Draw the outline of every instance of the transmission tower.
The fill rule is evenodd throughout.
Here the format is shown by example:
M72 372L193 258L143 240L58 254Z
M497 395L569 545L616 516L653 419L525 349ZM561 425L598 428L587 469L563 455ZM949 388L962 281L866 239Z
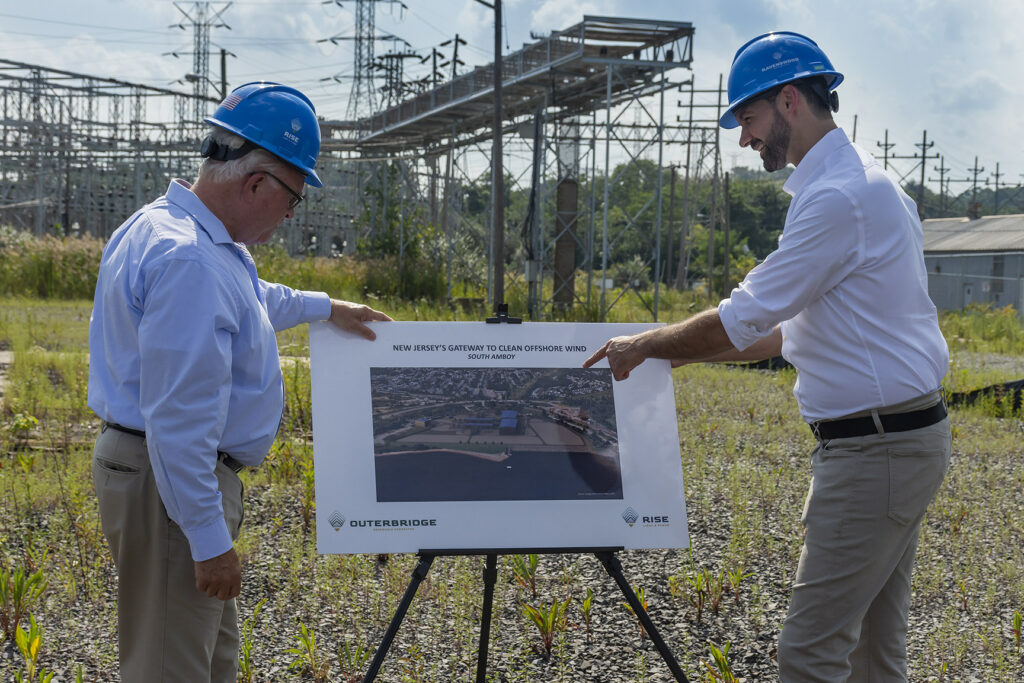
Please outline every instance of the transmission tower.
M373 84L375 66L374 45L376 40L401 40L392 35L375 36L375 19L376 5L380 3L397 4L404 10L408 7L400 0L333 0L334 4L340 7L344 2L355 3L355 36L337 36L319 41L336 43L341 40L354 40L354 56L352 82L348 104L347 113L349 120L356 121L377 109L378 102ZM335 80L341 79L336 76Z
M174 2L175 7L182 13L184 19L177 24L172 24L169 28L179 28L186 31L190 25L193 29L194 43L192 52L193 58L193 71L185 76L185 80L193 83L195 122L201 121L206 114L207 106L208 87L212 82L209 75L210 28L230 28L222 19L223 13L231 6L232 2L216 3L205 1L196 1L187 9L178 2ZM172 52L173 56L177 57L178 53Z

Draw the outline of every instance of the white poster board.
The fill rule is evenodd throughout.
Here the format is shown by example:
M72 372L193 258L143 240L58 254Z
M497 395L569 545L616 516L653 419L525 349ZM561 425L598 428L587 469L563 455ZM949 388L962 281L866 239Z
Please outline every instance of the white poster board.
M618 324L438 322L372 323L378 339L372 342L323 322L310 325L310 337L318 551L322 553L380 553L420 551L622 547L629 548L688 547L687 525L673 389L668 361L649 360L631 372L629 379L615 383L605 360L587 370L580 364L612 337L650 329L652 324Z

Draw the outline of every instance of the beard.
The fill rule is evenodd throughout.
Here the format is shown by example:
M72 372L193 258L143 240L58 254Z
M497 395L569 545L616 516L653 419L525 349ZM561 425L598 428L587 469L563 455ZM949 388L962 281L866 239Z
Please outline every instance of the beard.
M784 168L788 163L786 158L791 136L791 126L779 115L778 111L773 111L774 116L769 136L764 139L764 146L761 153L764 169L770 173Z

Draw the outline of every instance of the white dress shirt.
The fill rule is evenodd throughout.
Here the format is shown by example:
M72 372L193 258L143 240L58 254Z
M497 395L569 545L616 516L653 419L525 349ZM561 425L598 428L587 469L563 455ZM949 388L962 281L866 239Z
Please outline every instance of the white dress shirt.
M782 323L783 356L797 368L798 376L794 392L805 421L828 419L899 403L937 389L948 369L948 350L938 326L936 310L928 295L922 243L922 231L915 204L866 151L852 144L840 128L828 132L803 158L783 188L793 196L778 249L754 269L718 308L725 329L735 348L743 350Z
M157 488L170 518L179 525L189 541L194 561L218 556L232 547L214 471L219 451L226 452L245 465L260 465L275 437L283 410L283 385L275 332L305 322L328 319L332 308L325 293L299 291L259 280L252 257L244 246L233 242L223 224L182 181L171 181L167 194L139 210L114 233L103 252L90 324L89 407L104 420L146 432L148 450Z

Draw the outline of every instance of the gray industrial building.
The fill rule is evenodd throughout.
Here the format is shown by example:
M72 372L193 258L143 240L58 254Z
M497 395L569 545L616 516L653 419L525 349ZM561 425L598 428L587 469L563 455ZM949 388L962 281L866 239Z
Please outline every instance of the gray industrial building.
M927 219L922 222L925 261L928 274L929 294L939 310L960 309L970 304L990 304L996 307L1013 306L1019 311L1024 311L1024 214L985 216L976 219L960 218Z

